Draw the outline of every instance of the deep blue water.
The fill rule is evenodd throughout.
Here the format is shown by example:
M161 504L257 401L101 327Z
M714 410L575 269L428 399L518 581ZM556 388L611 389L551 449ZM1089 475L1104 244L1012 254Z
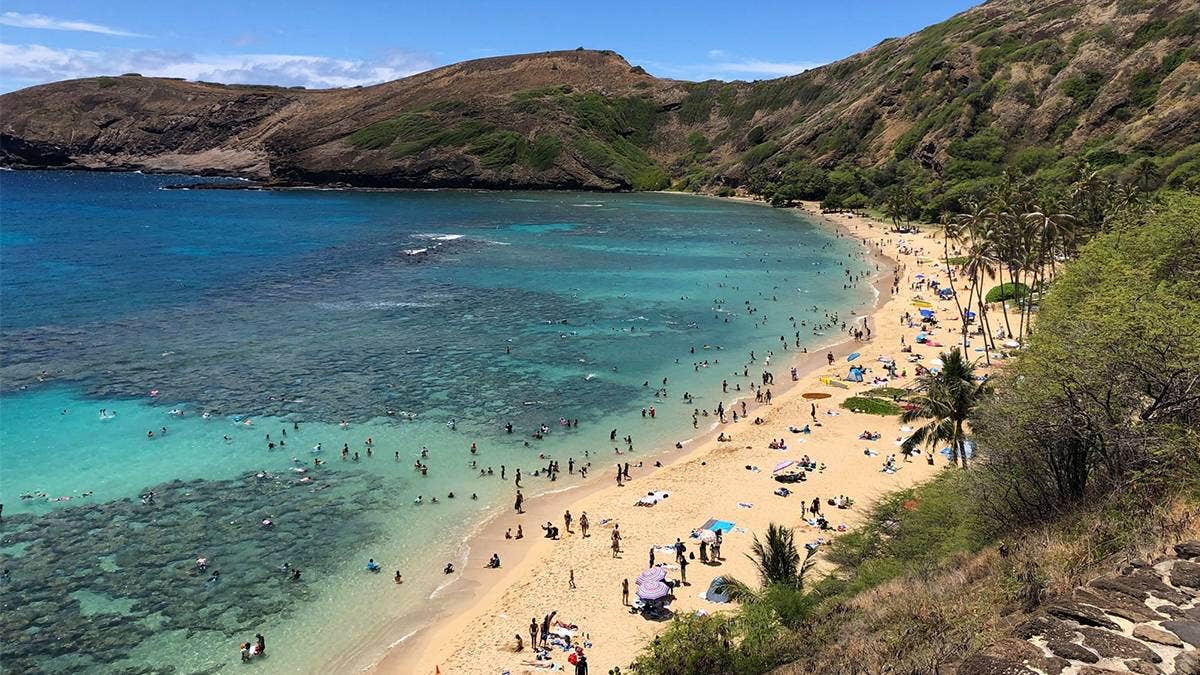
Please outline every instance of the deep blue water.
M478 441L480 466L539 467L538 452L562 459L608 450L608 429L619 428L649 452L691 435L691 408L716 406L720 380L739 372L749 350L780 352L780 335L813 348L836 340L836 333L809 328L827 311L844 312L869 300L867 288L844 289L846 266L863 265L850 244L786 211L685 196L475 192L268 192L159 189L181 177L69 172L0 172L0 500L6 505L0 564L16 569L0 620L1 661L73 672L165 661L186 671L232 663L228 642L266 625L301 663L312 646L290 637L299 621L340 625L345 636L381 615L360 612L359 556L372 554L411 571L407 602L419 605L436 577L420 561L451 554L465 526L512 491L496 479L476 479L465 447ZM477 491L482 499L417 510L395 507L448 490ZM282 562L304 563L313 586L274 588L274 573ZM209 589L190 567L197 556L221 557L222 586ZM72 653L55 653L38 620L46 615L79 645ZM400 535L417 521L447 535L418 549ZM431 449L429 478L410 469L422 445ZM541 422L553 428L546 440L522 445ZM365 456L359 463L337 461L343 443ZM656 404L660 421L646 427L637 411ZM246 608L237 598L251 586L261 601ZM227 531L204 526L206 516L235 526ZM151 488L162 495L151 505L137 499ZM668 396L654 397L655 386L667 376ZM255 526L264 516L277 520L275 531ZM561 417L580 420L578 430L559 427ZM374 438L375 457L365 458L367 437Z

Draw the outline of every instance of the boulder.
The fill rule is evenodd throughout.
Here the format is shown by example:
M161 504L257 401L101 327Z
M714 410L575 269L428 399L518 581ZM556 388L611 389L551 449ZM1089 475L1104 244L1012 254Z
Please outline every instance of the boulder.
M1037 675L1037 672L1012 659L1008 659L986 654L977 654L967 658L958 667L958 675Z
M1171 584L1177 587L1188 587L1194 589L1200 589L1200 564L1187 560L1178 560L1171 570L1169 578Z
M1120 625L1110 619L1101 611L1094 607L1073 602L1058 602L1047 606L1044 611L1051 616L1066 620L1072 620L1084 625L1120 630Z
M1164 645L1174 647L1183 647L1183 641L1173 633L1148 625L1142 624L1135 627L1132 633L1133 637L1140 640Z
M1200 541L1193 540L1175 545L1174 549L1177 555L1181 558L1190 560L1200 558Z
M1154 663L1162 663L1162 657L1152 649L1143 643L1116 633L1089 627L1083 627L1079 630L1084 636L1084 645L1098 653L1101 657L1121 659L1138 659Z
M1200 675L1200 652L1194 651L1185 651L1177 655L1174 661L1174 669L1175 675Z
M1167 630L1175 634L1185 642L1193 646L1200 646L1200 622L1192 621L1182 621L1173 620L1161 622L1161 626Z
M1046 647L1055 655L1061 658L1088 663L1097 663L1099 660L1099 656L1083 646L1073 642L1059 641L1056 640L1047 642Z

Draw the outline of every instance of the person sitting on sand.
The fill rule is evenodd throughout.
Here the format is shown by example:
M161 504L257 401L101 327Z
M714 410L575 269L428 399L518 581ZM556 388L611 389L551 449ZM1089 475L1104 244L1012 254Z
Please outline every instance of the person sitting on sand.
M500 568L501 564L500 559L497 553L493 553L487 565L488 569L489 568L495 569Z
M443 570L443 573L448 575L454 573L454 568L453 563L447 563Z

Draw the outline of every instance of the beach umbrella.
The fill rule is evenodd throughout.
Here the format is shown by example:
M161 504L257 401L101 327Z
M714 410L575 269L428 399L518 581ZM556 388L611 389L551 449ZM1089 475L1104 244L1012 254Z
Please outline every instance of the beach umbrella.
M795 464L795 460L786 460L778 463L774 469L772 473L778 473L789 467L794 464Z
M667 597L670 593L670 588L660 580L658 581L650 581L644 584L639 585L637 592L637 597L642 600L658 600Z
M653 567L644 571L637 576L635 582L640 585L652 582L662 582L666 577L666 570L661 567Z
M716 534L714 531L706 529L702 529L698 531L697 536L701 542L712 543L716 541Z

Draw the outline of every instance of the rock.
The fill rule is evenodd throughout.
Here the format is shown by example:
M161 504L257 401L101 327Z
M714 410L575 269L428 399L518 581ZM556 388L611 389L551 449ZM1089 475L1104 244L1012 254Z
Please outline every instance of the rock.
M1000 658L1014 660L1027 661L1044 656L1043 651L1034 645L1024 640L1013 638L1001 638L987 648L983 653Z
M967 658L958 667L958 675L1038 675L1035 671L1016 661L986 654L977 654Z
M1200 622L1192 621L1180 621L1172 620L1162 622L1161 626L1180 637L1183 641L1194 646L1200 646Z
M1143 624L1135 627L1132 633L1133 637L1140 640L1156 643L1173 647L1183 647L1183 642L1174 634L1167 631Z
M1200 589L1200 564L1187 560L1178 560L1171 570L1169 579L1171 584L1178 587L1187 587L1195 589Z
M1109 590L1092 588L1078 588L1073 592L1072 597L1075 601L1094 606L1109 614L1130 620L1135 623L1161 620L1163 616L1149 607L1143 602L1135 600L1128 595Z
M1174 550L1179 557L1190 560L1200 558L1200 541L1194 540L1175 545Z
M1077 671L1078 675L1127 675L1127 671L1119 671L1093 666L1083 666Z
M1094 626L1116 630L1120 630L1120 625L1106 617L1103 612L1093 607L1071 602L1059 602L1047 606L1044 611L1049 615L1068 620L1072 620L1084 625Z
M1113 632L1098 629L1090 627L1084 627L1079 630L1084 636L1084 645L1095 651L1103 658L1139 659L1154 663L1162 663L1162 657L1148 646L1138 641Z
M1076 627L1060 620L1046 615L1038 615L1019 625L1015 631L1015 636L1026 640L1040 635L1047 641L1073 642L1077 637Z
M1054 655L1068 660L1081 661L1087 663L1095 663L1099 661L1099 656L1081 645L1072 642L1060 641L1051 641L1046 644L1046 648L1050 650Z
M1178 604L1187 602L1187 596L1167 585L1155 573L1145 570L1139 570L1130 574L1121 576L1115 575L1106 575L1093 581L1088 585L1092 587L1120 592L1139 600L1143 600L1151 595Z
M1175 675L1200 675L1200 652L1194 651L1187 651L1177 655L1174 662Z
M1141 660L1126 660L1124 664L1126 668L1133 672L1142 675L1161 675L1163 672L1159 667Z
M1144 661L1138 661L1138 659L1130 659L1126 664L1126 668L1142 675L1163 675L1163 669L1158 667L1152 663L1147 663Z

